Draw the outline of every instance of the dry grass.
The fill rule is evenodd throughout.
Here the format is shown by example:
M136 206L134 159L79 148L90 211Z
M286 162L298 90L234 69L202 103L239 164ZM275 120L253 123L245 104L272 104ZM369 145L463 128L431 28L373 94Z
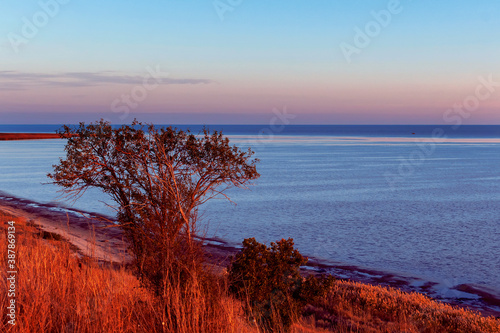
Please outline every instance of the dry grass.
M65 241L41 233L25 221L0 212L0 267L0 306L5 309L9 300L6 290L6 260L7 255L5 221L16 220L18 275L16 298L17 304L17 325L13 328L8 322L3 310L0 325L0 332L243 332L260 332L257 328L247 323L240 303L227 295L226 283L223 278L212 277L210 281L194 279L187 295L173 288L168 296L168 312L164 309L148 290L142 288L136 277L123 267L111 267L92 260L79 258ZM325 332L325 329L338 332L500 332L500 321L492 318L485 318L471 312L439 303L419 294L407 294L394 289L365 285L351 282L337 281L329 294L318 303L307 307L306 316L292 327L291 332Z
M17 325L13 327L7 323L7 318L4 314L0 326L0 332L190 332L251 332L256 331L245 323L241 315L241 305L224 294L223 289L217 290L209 297L200 286L192 286L190 294L181 298L175 289L171 291L169 306L169 311L163 311L151 293L143 288L135 277L123 267L108 267L91 260L78 258L66 242L43 239L37 235L37 230L20 219L16 219L17 246L16 250L18 275L16 296L17 308ZM1 272L1 282L0 305L4 310L8 303L6 277L6 243L5 222L14 218L5 214L0 214L0 221L4 230L0 233L0 240Z
M393 288L389 288L339 280L335 284L330 292L319 302L313 306L307 306L306 315L310 316L309 320L318 326L328 328L337 332L453 332L461 332L465 333L480 332L500 332L500 320L491 317L486 318L474 312L437 302L421 294L415 293L405 293Z

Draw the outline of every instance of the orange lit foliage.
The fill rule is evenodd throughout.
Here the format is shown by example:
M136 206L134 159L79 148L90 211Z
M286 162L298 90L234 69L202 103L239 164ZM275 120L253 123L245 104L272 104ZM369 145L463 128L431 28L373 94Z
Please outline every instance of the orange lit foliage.
M140 279L163 300L170 285L189 283L189 279L203 279L201 265L201 249L192 237L196 227L199 205L219 195L225 196L224 191L231 187L246 187L250 181L259 177L255 165L258 160L252 159L253 152L249 149L245 152L229 144L229 140L220 133L205 130L197 136L189 132L171 128L157 128L134 121L131 126L112 127L108 122L102 121L87 125L82 123L76 128L65 126L60 136L67 139L66 155L48 176L68 194L77 197L89 188L98 188L111 197L119 207L118 220L130 244Z
M318 301L308 306L304 315L310 317L310 321L314 322L319 327L328 328L337 332L406 332L410 333L423 332L435 333L448 332L453 333L492 332L500 332L500 320L491 317L487 318L474 312L435 301L421 294L415 293L405 293L394 288L368 285L361 283L337 280L334 284L329 293Z
M6 244L5 221L16 220L17 260L18 275L16 298L17 307L16 326L9 325L5 316L0 319L0 332L38 333L43 332L143 332L256 332L248 326L240 315L241 305L225 295L225 282L214 279L208 292L201 284L190 283L188 293L181 293L180 288L171 288L168 295L170 308L166 311L150 291L142 287L136 277L123 267L112 267L107 264L99 263L90 258L80 259L65 241L56 241L43 239L40 232L34 227L26 224L24 220L0 212L0 244ZM2 259L0 263L0 306L5 309L9 300L6 290L6 262ZM6 259L6 246L0 246L0 256Z
M180 294L179 289L170 290L170 310L175 316L165 314L152 293L141 287L138 280L123 267L109 267L90 260L80 260L65 242L43 239L41 233L21 219L16 219L16 233L19 247L18 258L19 278L17 282L18 290L16 297L20 309L17 315L17 325L12 329L5 316L0 322L0 332L163 332L261 332L245 323L240 303L228 297L224 281L219 279L212 280L215 284L210 290L210 296L197 285L191 284L189 293ZM326 296L317 300L306 307L306 317L289 329L281 328L276 332L325 332L321 327L337 332L500 332L500 320L483 317L475 313L437 302L419 294L409 294L393 289L337 280ZM3 258L0 262L0 307L6 308L8 299L6 289L6 262ZM15 218L0 211L0 244L6 244L5 222ZM6 258L6 246L0 246L0 257ZM281 319L277 317L271 320L277 324Z

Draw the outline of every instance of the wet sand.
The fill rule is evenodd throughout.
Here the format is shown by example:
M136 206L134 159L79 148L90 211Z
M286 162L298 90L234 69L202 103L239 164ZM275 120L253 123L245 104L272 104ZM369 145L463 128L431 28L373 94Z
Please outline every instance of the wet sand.
M128 246L122 231L112 218L107 216L59 206L51 203L45 204L9 195L0 191L0 210L15 216L24 218L34 223L41 229L48 232L59 234L76 247L81 255L90 256L103 261L128 264L132 260L127 250ZM207 238L201 239L207 252L207 261L213 265L223 267L230 263L230 257L238 252L237 248L228 245L222 240Z
M93 256L100 260L127 264L132 260L127 251L127 244L120 229L110 217L78 210L60 207L53 204L43 204L16 197L0 192L0 210L19 217L23 217L37 224L43 230L61 235L74 245L82 255ZM470 284L456 285L445 285L419 278L400 274L375 270L346 264L325 262L311 257L307 266L303 268L303 274L317 274L326 273L331 274L340 279L350 280L369 284L395 287L406 292L416 292L425 294L437 300L478 311L485 315L500 317L500 292L483 286ZM222 239L199 238L203 242L206 255L206 260L216 271L223 271L233 256L238 252L239 248L230 245Z

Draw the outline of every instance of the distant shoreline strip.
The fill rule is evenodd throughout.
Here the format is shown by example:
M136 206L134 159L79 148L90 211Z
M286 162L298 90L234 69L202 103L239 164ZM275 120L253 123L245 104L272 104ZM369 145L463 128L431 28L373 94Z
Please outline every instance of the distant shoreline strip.
M55 133L0 133L0 141L24 140L30 140L51 139L59 139L61 138L59 134Z

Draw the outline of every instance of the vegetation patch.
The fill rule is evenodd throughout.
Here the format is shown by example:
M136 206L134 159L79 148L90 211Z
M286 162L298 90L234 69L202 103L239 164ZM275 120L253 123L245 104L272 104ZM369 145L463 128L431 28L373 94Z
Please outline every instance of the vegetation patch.
M64 239L62 236L56 233L49 232L44 230L40 230L38 233L38 237L39 237L46 240L61 241L65 240Z
M230 287L231 292L241 300L247 300L247 313L257 321L262 328L271 331L288 330L300 316L303 308L307 303L315 300L325 294L334 281L333 276L321 277L309 276L305 278L300 275L300 267L308 261L294 247L293 239L283 240L271 244L270 248L258 242L253 238L243 240L243 249L235 257L228 270Z

